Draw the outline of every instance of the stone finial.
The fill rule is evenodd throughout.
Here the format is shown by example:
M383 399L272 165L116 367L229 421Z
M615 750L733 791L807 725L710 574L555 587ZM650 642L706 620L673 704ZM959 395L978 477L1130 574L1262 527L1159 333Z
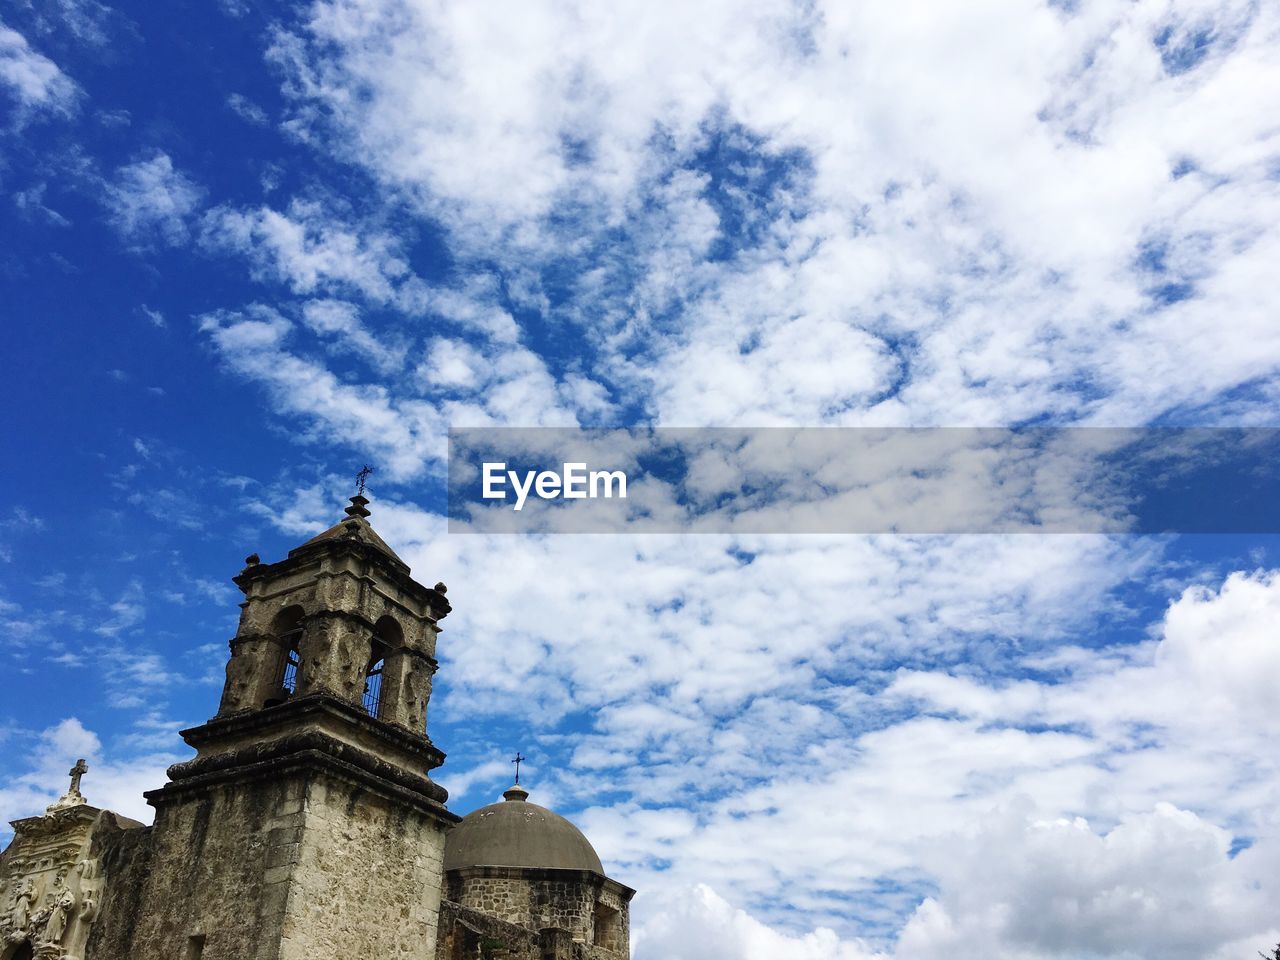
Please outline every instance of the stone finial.
M371 514L366 505L371 502L360 493L350 498L351 505L346 508L344 512L351 517L368 518Z
M246 568L259 565L261 561L260 557L257 553L253 553L244 559Z
M437 582L434 586L434 590L442 595L447 593L447 585L443 582Z
M530 793L518 784L515 784L504 792L502 796L507 801L526 801Z

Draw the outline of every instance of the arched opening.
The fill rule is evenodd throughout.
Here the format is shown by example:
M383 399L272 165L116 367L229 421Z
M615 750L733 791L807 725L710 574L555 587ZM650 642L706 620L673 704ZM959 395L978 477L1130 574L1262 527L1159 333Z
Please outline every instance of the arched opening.
M300 650L305 612L301 606L294 605L283 609L273 620L271 633L277 640L281 652L276 674L277 679L272 695L265 701L264 706L272 706L285 702L297 691L301 661Z
M375 652L374 657L366 671L363 699L363 706L370 715L376 717L380 715L382 703L382 681L385 659Z
M31 942L28 940L19 945L11 952L5 955L5 960L33 960L34 954Z
M387 656L403 644L403 634L399 625L392 617L384 616L377 621L371 641L371 649L369 662L365 672L363 699L363 707L371 716L379 717L383 714L384 670Z

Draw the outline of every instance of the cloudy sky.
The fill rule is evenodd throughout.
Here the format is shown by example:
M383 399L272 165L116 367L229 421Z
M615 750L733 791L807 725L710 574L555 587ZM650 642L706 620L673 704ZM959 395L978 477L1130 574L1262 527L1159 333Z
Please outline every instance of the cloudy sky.
M1280 13L1274 4L1228 0L990 0L877 3L330 0L303 3L5 0L0 6L0 268L6 493L0 536L0 816L35 814L64 788L69 763L88 756L90 801L145 818L141 796L184 751L175 732L214 713L238 594L229 581L252 551L271 561L337 517L361 463L373 463L373 523L426 583L445 580L456 611L446 620L430 733L450 757L439 773L460 813L497 798L521 749L534 798L583 825L614 876L633 886L636 960L844 960L945 958L1235 960L1280 942L1280 636L1280 539L1273 536L450 535L443 515L449 426L1277 426L1280 331L1274 308L1280 229Z

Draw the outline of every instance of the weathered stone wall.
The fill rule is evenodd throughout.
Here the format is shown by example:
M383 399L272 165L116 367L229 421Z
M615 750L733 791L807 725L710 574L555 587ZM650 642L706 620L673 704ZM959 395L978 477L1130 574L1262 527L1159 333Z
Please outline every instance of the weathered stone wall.
M598 947L591 955L604 957L627 956L629 947L629 908L625 888L587 871L490 867L478 867L449 873L447 896L462 907L534 930L559 929L565 931L572 940L585 947Z
M468 876L449 885L449 897L464 907L512 923L528 927L532 926L529 884L515 875L493 875Z
M277 960L288 889L287 877L271 871L279 865L282 847L302 823L303 777L298 776L214 785L200 791L174 795L158 803L147 872L131 931L123 928L87 960L168 960L195 955L204 960ZM202 943L202 952L193 952L193 946Z
M444 830L438 819L408 803L385 798L357 782L320 768L208 786L158 797L156 824L152 831L149 873L140 897L135 923L119 923L90 960L171 960L197 955L202 960L314 960L318 958L394 957L398 960L433 960L440 894Z
M529 885L529 912L533 925L539 928L553 927L568 931L575 941L590 943L592 935L592 911L595 898L593 885L579 881L539 879Z
M597 893L594 909L594 933L591 941L598 949L592 955L630 957L629 916L629 903L631 892L620 890L616 884L611 882L603 885Z
M409 960L433 960L440 902L444 832L439 822L409 806L371 794L358 785L330 777L316 777L307 784L304 828L278 854L283 862L287 857L292 881L284 925L280 960L313 960L320 957L347 958L382 957Z
M441 906L437 960L487 960L500 957L504 960L544 960L546 953L543 942L546 938L527 928L470 909L450 901L442 901Z
M84 960L111 960L131 956L130 950L140 909L141 896L150 865L151 845L151 827L109 832L94 838L90 855L98 860L105 880L101 894L101 903L85 949Z

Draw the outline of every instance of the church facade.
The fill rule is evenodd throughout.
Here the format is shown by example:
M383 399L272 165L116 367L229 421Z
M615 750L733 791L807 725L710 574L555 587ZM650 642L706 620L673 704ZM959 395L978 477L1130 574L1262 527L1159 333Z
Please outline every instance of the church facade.
M156 812L150 827L89 805L79 789L84 763L73 768L71 789L42 815L14 821L15 838L0 856L0 960L464 960L629 960L629 888L608 877L592 845L571 822L534 803L518 782L499 801L462 818L446 807L447 792L429 777L445 758L425 732L440 623L451 610L443 583L427 589L373 529L364 496L355 496L342 521L270 565L252 555L235 581L245 596L216 716L181 734L197 755L168 769L168 783L145 796Z

